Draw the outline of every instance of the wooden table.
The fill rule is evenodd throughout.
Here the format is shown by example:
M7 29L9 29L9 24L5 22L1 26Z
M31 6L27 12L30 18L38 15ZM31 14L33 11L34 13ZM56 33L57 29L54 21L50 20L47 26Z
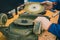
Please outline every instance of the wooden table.
M52 34L47 31L43 33L42 36L39 36L39 40L49 40L50 37L50 40L55 40L56 37ZM14 17L10 19L9 18L6 24L7 28L9 25L10 24L19 17L20 14L26 12L23 10L21 11L20 12L19 10L18 15L13 14ZM51 16L54 14L56 14L50 11L48 9L45 15L51 17L50 21L51 19L51 22L56 23L57 23L58 19L58 14L56 17L52 18ZM6 40L2 33L0 31L0 40ZM57 10L56 13L58 12Z

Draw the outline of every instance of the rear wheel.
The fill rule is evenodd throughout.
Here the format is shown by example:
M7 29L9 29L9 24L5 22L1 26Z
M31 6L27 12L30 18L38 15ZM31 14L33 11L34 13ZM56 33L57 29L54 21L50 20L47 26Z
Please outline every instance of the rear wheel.
M5 23L6 23L8 18L6 14L2 13L0 15L0 25L5 25Z

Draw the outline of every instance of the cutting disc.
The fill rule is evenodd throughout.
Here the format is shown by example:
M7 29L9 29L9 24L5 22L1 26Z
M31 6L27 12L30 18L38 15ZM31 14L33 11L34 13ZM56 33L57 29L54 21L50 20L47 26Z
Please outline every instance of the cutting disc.
M30 3L24 6L26 7L24 8L26 12L31 13L37 14L38 13L42 12L44 10L44 6L43 6L38 2L32 2Z
M33 25L33 20L24 18L19 18L21 19L17 19L17 20L13 22L16 24L21 25L25 25L23 26L27 25L25 26L29 25Z

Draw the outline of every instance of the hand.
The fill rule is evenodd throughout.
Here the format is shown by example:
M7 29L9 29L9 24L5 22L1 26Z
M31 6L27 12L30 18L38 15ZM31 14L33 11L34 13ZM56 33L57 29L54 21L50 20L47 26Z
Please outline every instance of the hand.
M42 26L42 27L44 30L48 30L51 24L52 24L47 18L43 17L38 17L35 19L35 23L36 21L41 22Z
M45 7L45 10L51 10L53 7L53 3L49 1L44 1L40 3Z
M53 3L50 1L44 1L40 3L43 4L48 4L49 5Z

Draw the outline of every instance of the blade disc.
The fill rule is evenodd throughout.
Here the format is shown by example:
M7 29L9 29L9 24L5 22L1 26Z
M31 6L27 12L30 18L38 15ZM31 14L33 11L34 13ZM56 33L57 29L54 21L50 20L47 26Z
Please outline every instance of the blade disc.
M37 14L38 13L42 12L44 9L44 5L43 7L40 3L34 2L32 2L30 3L24 6L26 7L24 8L26 12L31 13Z

